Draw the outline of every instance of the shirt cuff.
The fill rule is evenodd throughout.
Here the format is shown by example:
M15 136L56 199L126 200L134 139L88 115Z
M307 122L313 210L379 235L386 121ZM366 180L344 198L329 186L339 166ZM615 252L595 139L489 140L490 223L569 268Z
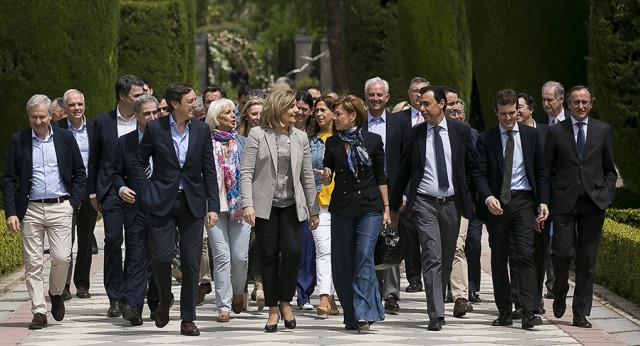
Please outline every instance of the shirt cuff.
M489 199L494 198L494 196L490 196L486 198L485 201L485 205L487 205L489 200Z
M97 197L97 194L91 194L88 196L92 199Z
M123 190L127 188L128 187L125 186L121 187L118 191L118 195L121 199L122 197Z

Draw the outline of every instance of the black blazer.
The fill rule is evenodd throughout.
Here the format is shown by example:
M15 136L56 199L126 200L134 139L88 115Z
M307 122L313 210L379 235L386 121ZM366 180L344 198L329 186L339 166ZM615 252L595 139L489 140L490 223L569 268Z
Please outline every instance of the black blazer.
M323 166L331 169L335 174L334 179L335 183L328 212L358 217L370 212L381 212L384 207L380 192L379 186L388 184L384 171L385 154L381 137L376 134L367 132L363 128L362 133L364 145L372 162L372 166L360 165L357 179L348 166L345 142L340 139L338 135L334 135L328 138L325 144L325 150L323 162Z
M116 118L117 114L115 109L109 112L97 115L94 124L94 130L95 136L92 136L90 143L90 150L88 170L87 194L96 194L97 199L101 200L111 188L112 184L112 175L114 171L118 140L117 122Z
M472 192L471 175L474 158L474 149L470 126L463 122L455 120L446 120L448 129L452 155L452 177L455 194L454 201L459 212L466 218L472 218ZM412 206L415 201L419 185L423 178L426 161L426 143L428 123L424 122L410 129L405 145L398 171L398 178L391 190L390 211L398 211L402 201L402 197L405 187L409 184L406 210L410 212Z
M555 126L550 126L545 145L545 155L549 171L551 191L551 203L550 210L552 214L562 214L570 212L574 207L579 195L579 186L581 181L585 191L602 211L609 207L614 197L617 175L614 164L612 150L610 126L606 123L593 118L589 117L583 161L579 161L571 117Z
M542 115L541 115L536 119L534 118L537 124L537 125L542 124L548 126L550 126L549 121L549 115L543 111ZM565 108L564 107L564 112L565 120L570 118L571 117L571 113L569 109Z
M5 173L3 181L5 214L6 218L15 215L21 222L26 212L32 186L32 170L33 166L32 147L32 129L28 128L13 134L6 162ZM70 204L74 209L78 209L83 198L86 180L85 168L76 140L70 131L55 127L52 135L56 153L59 173L63 183L69 193Z
M87 132L89 144L89 151L91 151L91 142L93 137L94 123L94 119L90 118L85 115ZM69 130L68 129L70 125L67 119L68 118L65 118L60 120L53 123L53 125L64 129ZM86 193L85 194L85 196L88 196L88 193ZM85 189L85 193L86 192L86 187Z
M473 176L475 185L478 192L478 215L484 222L490 222L493 217L486 206L485 201L489 196L500 198L504 167L504 161L500 130L498 125L479 134L476 146L476 155L475 167ZM549 204L548 184L542 143L537 129L524 125L518 125L526 176L535 198L538 204Z
M141 207L153 215L167 215L175 203L181 179L190 210L195 218L205 217L206 211L220 213L219 193L211 139L210 127L205 123L194 119L190 123L188 150L184 164L181 169L172 141L169 119L171 115L152 121L147 124L143 138L138 147L137 156L132 163L132 169L136 177L138 186L142 188ZM150 181L146 179L145 169L149 162L149 157L153 157L153 173Z
M398 113L386 113L386 119L385 123L386 127L386 137L384 145L384 149L387 168L387 184L389 188L393 185L396 179L398 169L404 141L403 140L408 133L411 127L410 116L408 118L402 112ZM368 132L367 124L363 125L363 131Z
M137 156L138 144L138 129L119 138L113 177L112 178L114 190L117 192L123 187L128 187L136 193L135 202L132 204L124 203L124 208L125 216L124 225L128 228L133 222L140 209L140 202L142 195L141 189L138 185L136 177L133 170L132 164Z

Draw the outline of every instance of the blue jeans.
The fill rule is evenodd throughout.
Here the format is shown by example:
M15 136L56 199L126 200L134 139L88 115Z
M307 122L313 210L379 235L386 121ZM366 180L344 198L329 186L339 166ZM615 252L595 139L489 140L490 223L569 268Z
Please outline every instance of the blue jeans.
M344 325L351 327L357 327L357 321L362 320L372 322L384 320L384 311L381 301L374 266L374 251L383 215L379 212L372 212L359 217L346 216L335 213L331 215L331 240L332 248L331 255L334 284L342 305L344 314Z
M250 226L243 221L240 222L231 220L229 212L221 212L218 221L214 227L208 229L208 235L211 248L211 254L213 261L213 271L216 295L215 293L216 304L219 312L223 311L227 312L231 311L232 294L237 295L243 294L248 270L248 256L250 232Z

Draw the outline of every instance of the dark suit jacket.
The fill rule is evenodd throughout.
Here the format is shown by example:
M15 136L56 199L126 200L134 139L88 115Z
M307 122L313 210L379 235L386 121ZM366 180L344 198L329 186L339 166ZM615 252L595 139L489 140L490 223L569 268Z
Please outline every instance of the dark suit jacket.
M496 126L480 134L476 146L476 162L473 176L475 185L478 192L478 215L483 221L488 222L493 218L484 201L491 195L499 199L503 179L504 163L503 148L499 126ZM538 204L549 204L548 181L545 166L543 147L537 129L524 125L518 125L526 176Z
M579 161L571 117L556 125L550 127L545 145L545 155L549 171L551 190L551 203L550 210L552 214L562 214L570 212L574 207L579 195L579 187L580 181L586 192L600 209L605 210L613 200L617 175L614 164L612 151L610 127L608 124L593 118L589 116L583 160Z
M446 120L452 153L452 176L455 195L454 201L460 214L469 219L472 215L471 171L473 167L474 151L470 126L463 122L455 120ZM398 178L391 190L390 211L398 211L402 200L402 195L405 188L409 183L406 210L410 211L416 197L419 185L423 178L426 161L426 146L428 123L424 122L411 129L407 138L398 171Z
M389 188L392 186L395 181L403 147L403 140L408 133L411 127L410 116L408 117L401 112L397 113L386 113L386 137L384 147L385 156L387 167L387 184ZM363 127L363 131L368 131L367 123Z
M328 212L358 217L370 212L381 212L384 207L380 192L379 186L388 184L384 171L385 154L381 137L376 134L367 132L363 127L362 133L364 145L372 162L372 166L360 165L357 179L348 166L345 142L340 139L338 135L334 135L328 138L325 144L325 150L323 162L324 167L329 167L334 174L335 183Z
M16 215L21 221L26 212L32 186L32 170L33 166L32 147L32 129L28 128L13 134L7 158L3 183L4 189L4 195L5 217ZM76 141L72 133L60 128L53 128L53 140L55 148L59 173L63 183L69 193L70 204L74 209L78 209L83 199L86 179L85 167Z
M538 118L534 118L537 124L544 124L542 125L550 126L549 121L549 117L547 113L544 113L544 109L543 112ZM565 108L564 110L565 120L571 117L571 113L569 109Z
M87 193L92 194L96 194L97 199L100 200L108 193L112 186L112 175L114 171L115 157L117 151L118 137L116 111L115 109L109 112L97 115L94 124L94 132L96 135L91 138L90 145L90 149L87 188Z
M136 193L135 203L131 204L125 203L124 214L125 219L124 224L127 229L133 222L140 209L140 201L142 196L142 192L137 182L133 169L132 164L137 156L138 144L138 129L119 138L114 173L112 178L114 190L117 192L123 187L128 187Z
M138 185L142 188L141 207L150 214L163 216L169 213L175 202L181 180L191 212L195 218L205 217L206 211L220 213L219 194L209 126L203 122L195 120L190 122L189 142L185 162L181 169L172 141L169 118L171 115L152 121L147 124L143 138L138 147L138 154L133 163L133 171L136 177ZM153 173L151 179L147 181L145 170L151 156L153 160Z
M89 144L89 150L91 147L91 142L93 137L94 123L94 119L90 118L85 115L87 131L88 138ZM70 126L68 121L67 118L64 118L52 124L55 126L68 130L69 126ZM85 196L88 196L88 193L86 193ZM86 192L86 187L85 190Z

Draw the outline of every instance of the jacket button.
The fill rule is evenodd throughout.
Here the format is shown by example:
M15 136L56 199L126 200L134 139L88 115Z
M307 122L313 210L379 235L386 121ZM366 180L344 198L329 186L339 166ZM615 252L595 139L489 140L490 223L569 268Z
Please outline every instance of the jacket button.
M580 184L581 184L581 180L578 180L577 183Z
M359 194L361 194L361 191L356 192Z
M345 191L342 193L346 195L347 192Z

